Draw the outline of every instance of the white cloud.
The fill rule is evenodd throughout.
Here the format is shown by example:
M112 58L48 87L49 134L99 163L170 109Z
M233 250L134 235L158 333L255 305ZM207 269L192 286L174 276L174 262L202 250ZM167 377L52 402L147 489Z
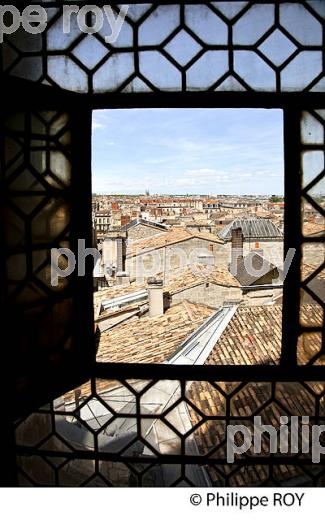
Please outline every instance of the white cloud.
M271 192L276 192L276 185L281 189L283 172L283 156L281 138L282 132L279 116L276 121L272 111L226 110L169 110L165 109L149 110L140 109L132 111L126 110L93 111L93 130L95 134L93 141L93 183L108 190L131 193L143 191L147 188L153 193L194 192L204 193L215 192L219 193L232 191L240 193L260 191L262 187Z
M92 123L92 130L94 131L100 129L104 129L105 127L105 125L94 119Z
M107 115L106 113L101 111L102 112L95 111L92 121L92 129L93 131L98 130L103 130L108 128L108 124Z

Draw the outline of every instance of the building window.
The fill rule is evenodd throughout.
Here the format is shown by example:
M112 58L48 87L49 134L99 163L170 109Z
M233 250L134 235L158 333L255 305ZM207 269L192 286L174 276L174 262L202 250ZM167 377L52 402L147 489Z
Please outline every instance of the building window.
M320 256L317 266L303 272L304 255L313 250L324 252L324 233L302 225L301 214L312 214L321 224L324 214L322 183L324 179L324 21L320 4L303 2L238 3L235 7L221 2L194 4L131 4L118 40L113 44L106 42L103 31L91 37L76 30L75 34L62 35L62 2L50 2L51 15L45 32L28 44L22 33L7 36L3 48L4 94L13 94L14 103L4 105L6 146L1 157L6 199L1 203L4 216L6 324L10 332L14 361L5 353L5 363L16 382L16 450L20 485L77 485L160 485L179 485L196 483L195 468L208 466L209 483L232 485L252 485L258 469L258 483L267 484L295 479L305 483L322 485L322 473L307 472L300 457L282 457L279 463L274 456L259 463L251 454L236 463L236 470L226 462L221 439L208 427L214 421L235 422L253 394L256 407L249 410L249 422L257 409L290 407L289 415L300 415L302 402L305 413L320 421L320 403L323 395L324 297L314 280L323 276L324 258ZM283 339L280 365L270 366L267 358L261 366L234 366L229 358L224 365L188 368L177 365L109 365L94 363L95 349L91 316L92 268L86 261L86 277L72 276L54 289L50 283L50 252L53 247L68 247L76 253L76 241L82 233L89 248L92 242L91 223L90 145L92 109L112 107L185 106L224 106L282 108L284 115L285 170L285 251L294 248L298 252L286 277L283 300ZM160 432L165 429L177 440L173 463L177 472L170 482L161 468L171 461L159 444ZM129 420L130 433L115 452L103 442L117 431L109 427ZM163 402L155 409L152 397L167 380L174 400L168 412ZM73 429L83 427L89 434L82 446L63 435L65 416ZM173 417L187 404L188 430L180 432L173 424ZM318 309L317 318L312 322L305 318L303 293ZM106 402L102 396L113 379L117 384ZM199 453L191 451L194 429ZM212 397L208 405L196 397L201 394ZM93 412L104 421L89 422ZM246 352L250 352L250 336L245 336ZM64 394L71 399L64 404L58 398ZM73 391L82 384L81 394ZM145 461L151 468L139 466ZM200 435L208 429L211 435Z

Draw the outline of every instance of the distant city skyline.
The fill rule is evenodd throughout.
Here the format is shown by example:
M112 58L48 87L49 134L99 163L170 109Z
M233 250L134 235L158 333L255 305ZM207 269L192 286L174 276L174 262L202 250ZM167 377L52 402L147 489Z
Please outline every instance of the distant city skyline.
M115 197L119 196L124 197L136 197L140 196L147 197L157 197L161 198L165 197L168 198L195 197L199 198L206 197L216 198L224 197L231 198L235 198L238 196L242 198L248 198L269 197L276 196L274 197L284 198L284 194L272 193L264 193L256 194L244 193L239 195L237 194L228 194L220 193L222 194L202 193L164 193L140 192L129 194L131 193L123 193L115 192L113 193L97 192L92 191L92 196L95 197L100 196Z
M148 190L150 194L179 195L194 194L211 195L221 194L228 195L283 195L284 183L283 142L283 116L281 110L252 109L118 109L93 111L92 163L92 192L100 194L121 194L130 195L141 194Z

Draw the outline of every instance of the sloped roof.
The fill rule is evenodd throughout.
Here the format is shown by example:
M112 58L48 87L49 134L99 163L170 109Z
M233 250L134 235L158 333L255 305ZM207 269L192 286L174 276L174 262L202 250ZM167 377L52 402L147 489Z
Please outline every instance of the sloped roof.
M323 223L319 223L305 222L303 224L303 232L304 236L324 236L325 234L325 218Z
M219 237L227 241L231 240L231 235L232 229L241 228L243 232L244 238L246 241L248 238L255 239L279 239L283 238L283 234L281 230L270 220L265 218L246 218L244 219L236 219L224 227L219 233Z
M145 288L145 284L138 284L132 283L129 285L118 285L106 288L96 292L93 295L95 315L103 300L110 300L117 297L126 295L131 294L137 290Z
M205 363L211 365L229 364L236 365L262 364L271 362L275 364L279 361L281 342L281 336L282 332L281 327L282 307L278 305L263 306L239 307Z
M139 225L143 225L161 230L162 231L167 231L168 227L166 225L151 221L140 218L138 218L133 220L129 223L122 227L122 231L127 231Z
M205 282L227 287L240 287L239 283L236 279L225 267L200 264L194 264L181 269L175 269L171 270L171 276L169 276L166 284L163 288L164 292L168 292L174 294L181 291L201 284ZM110 300L122 296L131 295L136 292L147 287L145 283L137 283L133 282L128 285L117 285L103 289L94 293L94 306L97 310L103 300ZM155 276L159 279L163 279L163 273L159 273Z
M235 365L278 364L281 355L282 317L282 307L278 305L268 306L239 307L223 332L207 359L205 365ZM271 384L262 382L258 383L251 382L243 387L231 400L231 414L238 416L253 416L259 408L263 423L278 426L280 412L275 403L268 402L271 396ZM191 384L188 396L191 402L207 416L216 415L221 416L226 414L226 401L222 393L205 381L201 381ZM278 387L278 401L282 401L290 410L293 415L314 415L314 402L311 395L298 383L280 383ZM195 431L194 435L199 451L203 454L221 444L224 438L224 429L222 425L212 421ZM261 483L267 476L267 468L255 464L254 471L248 470L236 472L228 485L237 486L247 486ZM311 334L307 342L298 346L298 364L305 364L319 349L316 336ZM297 477L297 469L284 465L280 468L274 468L278 473L278 479L282 480ZM322 313L313 305L303 305L303 314L305 319ZM218 383L223 393L229 394L242 384L230 382L228 383ZM215 485L220 485L222 481L219 474L210 466L208 472ZM189 409L193 426L199 418L192 408ZM221 458L226 456L225 448L221 447L217 452ZM264 402L269 404L265 410L261 409Z
M272 264L266 259L260 255L254 252L251 252L243 258L238 259L237 268L237 272L235 275L235 277L242 286L249 286L260 279L261 277L274 270L276 266ZM249 267L253 268L251 273L250 271Z
M311 264L304 262L302 265L302 271L303 279L305 279L313 273L319 266L315 264ZM317 276L317 278L324 280L325 280L325 272L323 269Z
M281 350L282 326L282 305L262 305L260 306L239 306L236 312L231 320L205 363L210 365L231 364L235 365L266 364L275 364L279 362ZM302 317L306 322L315 319L322 319L322 312L317 305L302 305ZM306 364L310 358L306 354L302 349L298 350L298 364ZM318 352L319 346L313 343L314 353Z
M164 290L169 292L170 294L174 294L186 289L200 285L203 283L211 283L217 285L228 287L240 287L239 283L233 275L224 267L200 264L197 264L189 266L184 269L175 272L168 280ZM162 273L156 277L163 277Z
M239 307L214 346L205 363L210 365L243 364L247 365L260 364L276 364L279 360L281 345L281 324L282 310L280 306L256 306L252 307ZM156 355L158 363L164 361L170 351L175 351L179 343L190 334L195 321L194 330L215 312L203 305L196 305L185 302L168 310L163 317L137 320L127 326L132 335L125 346L126 335L123 326L117 327L120 331L116 337L106 335L115 344L113 350L109 341L100 361L112 360L111 355L117 360L136 362L149 362L146 353L152 357L151 363ZM226 404L225 393L229 396L231 414L240 418L252 416L258 411L263 423L278 426L281 411L275 402L269 402L272 395L271 383L253 382L244 385L235 382L217 383L222 391L204 381L199 381L187 386L187 399L195 405L207 417L215 415L222 416L226 414ZM282 402L292 415L303 416L312 416L315 404L313 396L299 383L277 383L277 404ZM225 457L224 426L219 421L207 420L195 430L194 435L200 454L205 454L220 444L215 452L216 456ZM233 476L227 484L235 486L245 486L259 484L268 478L268 467L256 464L252 467L232 472ZM300 345L298 353L298 364L305 364L311 355L319 349L318 341L309 339L306 345ZM282 481L299 476L299 470L293 466L280 465L275 467L273 477L277 480ZM214 485L223 484L219 473L209 466L208 470ZM302 310L305 317L320 313L315 306L305 305ZM188 410L194 426L202 419L190 405ZM323 390L323 383L306 383L317 393ZM142 323L147 323L148 331L144 336ZM104 381L105 389L114 382ZM89 391L89 383L82 388ZM177 343L172 343L177 336ZM262 450L267 450L263 443ZM71 392L70 400L74 400Z
M164 315L153 318L146 316L139 319L132 320L117 326L111 330L101 334L97 357L98 362L152 363L163 363L189 335L210 316L216 311L205 305L191 303L185 300L165 311Z
M194 365L202 365L205 361L231 319L236 310L236 305L232 305L225 307L220 307L200 326L188 337L185 340L167 361L171 364Z
M169 229L166 233L162 233L158 235L149 237L135 241L130 244L128 243L126 256L129 257L135 256L143 250L150 251L190 239L197 238L215 243L223 244L224 241L212 233L204 232L189 231L180 227Z

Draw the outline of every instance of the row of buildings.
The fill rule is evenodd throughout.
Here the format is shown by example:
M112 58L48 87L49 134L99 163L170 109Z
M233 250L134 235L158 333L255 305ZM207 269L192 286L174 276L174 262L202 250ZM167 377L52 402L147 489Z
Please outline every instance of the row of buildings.
M107 231L117 229L124 226L137 219L141 219L172 226L180 226L190 229L195 228L215 232L220 229L234 218L251 217L258 217L271 218L280 228L283 224L283 215L284 203L274 196L275 202L267 197L233 197L219 196L214 198L197 196L157 196L153 197L135 196L119 196L93 195L93 218L98 240L102 239Z

